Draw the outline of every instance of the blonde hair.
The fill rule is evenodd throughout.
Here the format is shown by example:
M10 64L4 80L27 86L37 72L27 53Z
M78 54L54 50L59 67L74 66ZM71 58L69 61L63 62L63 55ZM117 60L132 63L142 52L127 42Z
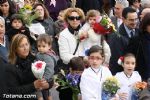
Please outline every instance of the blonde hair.
M26 36L22 34L16 34L12 39L9 51L8 59L9 63L14 64L16 63L17 55L16 53L19 45L24 38L26 38L27 39L29 44L30 44L28 39L27 36Z
M93 17L100 16L100 12L97 10L89 10L86 15L86 20L89 20L90 17Z
M65 10L64 19L68 24L68 16L70 16L72 12L77 12L81 18L81 21L84 21L85 20L85 16L83 10L79 8L69 8Z

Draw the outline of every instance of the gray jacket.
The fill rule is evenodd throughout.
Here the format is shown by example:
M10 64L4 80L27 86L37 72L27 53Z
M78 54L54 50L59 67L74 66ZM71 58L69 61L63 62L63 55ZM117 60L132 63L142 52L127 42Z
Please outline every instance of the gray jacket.
M44 53L46 54L41 53L37 53L36 58L36 60L40 60L45 62L46 64L44 75L44 78L47 80L49 80L53 78L54 72L54 66L55 66L57 61L57 57L55 55L51 54L48 54Z

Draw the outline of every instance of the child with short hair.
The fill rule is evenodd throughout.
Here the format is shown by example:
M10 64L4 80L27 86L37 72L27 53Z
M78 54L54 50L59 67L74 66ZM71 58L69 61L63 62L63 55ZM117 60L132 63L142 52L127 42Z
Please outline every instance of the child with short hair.
M55 66L57 61L57 57L55 53L52 49L51 46L52 48L52 38L47 34L42 34L38 36L37 41L37 46L38 52L36 56L36 59L39 60L44 61L46 64L45 70L43 78L47 79L45 80L53 81L54 70L54 66ZM38 92L37 94L38 98L38 100L43 100L44 97L46 100L51 100L51 96L48 90L44 90L43 92L42 90L42 93ZM41 94L43 93L43 94L43 98Z
M88 37L84 40L83 41L82 43L83 47L83 51L86 51L88 49L92 46L94 45L98 45L103 47L104 51L105 58L104 61L104 65L107 66L109 65L109 60L111 55L110 48L103 35L95 33L95 31L93 29L94 25L97 21L98 18L101 17L100 14L100 12L96 10L89 10L86 15L86 22L83 26L79 32L79 35L85 35L85 37ZM85 56L84 52L83 52L83 56Z
M68 73L67 76L71 76L75 79L77 83L76 82L77 86L78 86L80 82L80 77L84 69L84 63L82 58L78 57L73 57L70 61L68 65L69 65L70 69L69 75ZM60 100L74 100L72 99L73 91L71 89L71 88L60 89L63 87L58 87L57 89L59 92L59 96ZM79 98L81 98L80 95Z
M133 85L137 82L141 82L141 77L137 71L134 71L134 70L136 66L136 60L135 56L131 53L129 53L125 54L122 58L121 63L118 64L121 64L124 70L125 71L119 72L114 76L118 79L118 80L120 84L120 88L117 93L119 96L120 99L121 97L121 100L131 100L132 91Z
M109 68L102 65L104 58L105 54L104 56L104 52L102 48L103 47L97 46L99 45L95 45L91 47L88 52L88 58L90 66L90 67L84 70L81 76L80 88L81 90L82 100L101 100L102 98L101 99L102 89L102 84L106 79L107 78L111 76L112 76L112 75L109 69L107 69Z
M23 21L19 14L13 14L11 17L10 21L11 27L6 33L7 37L8 35L8 39L11 43L11 41L14 35L19 34L23 34L27 36L31 44L36 41L30 36L30 33L29 28L27 28L23 22Z

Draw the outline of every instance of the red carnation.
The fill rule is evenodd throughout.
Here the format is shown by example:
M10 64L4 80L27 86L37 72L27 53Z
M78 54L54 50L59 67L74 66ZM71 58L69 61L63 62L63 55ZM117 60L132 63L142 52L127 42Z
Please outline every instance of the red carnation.
M35 65L37 69L37 70L42 68L42 63L41 62L37 62L39 63L35 63L37 64Z

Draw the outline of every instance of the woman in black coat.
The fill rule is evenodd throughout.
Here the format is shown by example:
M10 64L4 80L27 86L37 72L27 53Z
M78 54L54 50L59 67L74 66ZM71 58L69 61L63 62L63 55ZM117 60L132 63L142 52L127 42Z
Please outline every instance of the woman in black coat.
M0 63L1 67L0 74L0 99L4 99L3 100L6 98L6 95L13 94L11 95L15 94L22 95L26 94L30 94L34 92L38 89L47 89L48 87L48 83L46 81L42 80L36 80L28 84L24 84L22 83L23 81L23 77L24 77L23 73L22 73L14 66L13 65L4 63L0 57ZM35 97L31 98L32 99L36 99L36 95ZM16 99L18 98L13 98Z
M22 34L16 34L13 38L10 46L9 55L9 62L17 67L15 68L20 71L21 74L22 72L21 83L19 84L24 85L29 84L35 81L36 79L31 70L31 66L35 59L35 56L34 55L30 53L30 44L28 39L27 36L26 36ZM49 86L52 86L51 82L49 82Z
M138 37L133 38L129 43L128 47L127 48L126 52L130 52L134 54L135 54L137 62L137 65L136 70L139 71L140 75L141 75L143 80L147 80L150 76L150 60L149 62L150 58L150 13L149 13L145 15L141 23L140 27L141 31Z

